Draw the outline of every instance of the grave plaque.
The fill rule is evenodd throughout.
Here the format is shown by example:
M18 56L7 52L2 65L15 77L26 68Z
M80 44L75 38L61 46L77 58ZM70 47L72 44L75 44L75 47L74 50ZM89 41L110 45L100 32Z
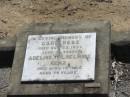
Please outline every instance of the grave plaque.
M89 33L79 33L59 34L39 35L29 35L28 38L26 50L26 52L22 77L21 81L55 81L78 80L94 80L95 74L95 59L96 39L96 34L95 32L91 33L93 32Z
M14 58L10 80L10 84L8 90L8 97L39 97L45 96L46 97L50 97L50 95L57 97L62 96L68 97L64 95L74 96L71 94L80 94L84 96L86 95L88 96L97 97L96 93L100 97L108 97L108 83L109 79L108 75L110 55L110 35L111 27L110 23L106 21L101 21L91 22L78 22L44 23L33 23L25 26L21 32L17 34L17 39L15 51Z

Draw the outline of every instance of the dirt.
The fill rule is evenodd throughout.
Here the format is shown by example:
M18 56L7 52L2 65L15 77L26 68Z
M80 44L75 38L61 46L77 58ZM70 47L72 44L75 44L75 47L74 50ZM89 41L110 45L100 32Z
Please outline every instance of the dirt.
M17 33L15 32L19 32L23 25L34 22L46 22L65 21L74 21L101 20L107 20L111 21L112 25L112 31L119 32L117 31L122 31L122 32L126 31L130 31L129 24L130 26L130 0L0 0L0 32L7 33L8 33L8 36L13 36Z

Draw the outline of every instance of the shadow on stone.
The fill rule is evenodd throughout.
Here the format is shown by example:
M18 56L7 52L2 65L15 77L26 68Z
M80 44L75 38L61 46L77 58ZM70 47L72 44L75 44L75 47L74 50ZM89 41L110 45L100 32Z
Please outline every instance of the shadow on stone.
M112 57L111 55L112 60L117 59L115 60L120 61L126 63L130 63L130 42L126 44L126 43L117 44L115 43L116 44L112 43L111 46L111 51Z
M12 67L13 60L14 56L14 50L9 50L5 51L0 51L0 68L3 68Z

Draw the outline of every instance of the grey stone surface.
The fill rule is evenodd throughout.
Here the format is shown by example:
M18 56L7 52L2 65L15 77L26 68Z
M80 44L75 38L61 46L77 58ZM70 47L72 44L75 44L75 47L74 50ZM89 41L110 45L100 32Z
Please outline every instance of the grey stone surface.
M5 37L7 38L0 39L0 51L14 50L15 48L16 41L16 37Z
M90 84L86 83L85 86L86 87L87 87L100 88L101 86L101 84L99 83L88 83Z
M16 48L15 53L12 71L11 76L11 80L10 84L9 91L8 95L33 95L56 94L108 94L108 77L110 50L110 33L111 27L109 22L103 21L98 21L94 22L76 22L68 23L70 22L58 23L42 23L32 24L25 29L20 33L18 33L17 38ZM89 84L94 82L84 82L70 83L43 83L45 84L39 83L32 83L34 84L28 83L21 83L21 79L25 54L26 45L27 43L27 39L28 35L52 34L57 33L57 34L64 33L82 33L84 32L97 32L97 44L96 53L96 77L94 83L95 82L99 82L101 85L101 87L94 88L92 87L87 87L86 88L85 83Z
M128 32L111 32L111 42L117 45L121 45L130 44L130 31Z
M119 86L117 90L120 92L118 95L121 94L125 96L125 97L129 97L130 95L130 80L126 80L128 81L124 81L122 84L122 85ZM120 96L119 95L119 97L120 97Z
M7 97L7 91L9 84L9 80L11 68L0 68L0 97Z
M10 68L0 68L0 76L1 74L0 79L0 89L1 89L8 86L9 84L9 80L10 72Z

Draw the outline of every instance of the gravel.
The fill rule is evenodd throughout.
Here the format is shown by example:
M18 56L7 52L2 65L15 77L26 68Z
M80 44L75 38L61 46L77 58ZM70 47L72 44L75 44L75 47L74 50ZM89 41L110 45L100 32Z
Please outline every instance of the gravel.
M130 68L130 64L126 63L119 62L115 60L113 60L111 65L110 72L110 97L130 97L130 78L129 80L130 76L129 71L130 70L129 66Z

